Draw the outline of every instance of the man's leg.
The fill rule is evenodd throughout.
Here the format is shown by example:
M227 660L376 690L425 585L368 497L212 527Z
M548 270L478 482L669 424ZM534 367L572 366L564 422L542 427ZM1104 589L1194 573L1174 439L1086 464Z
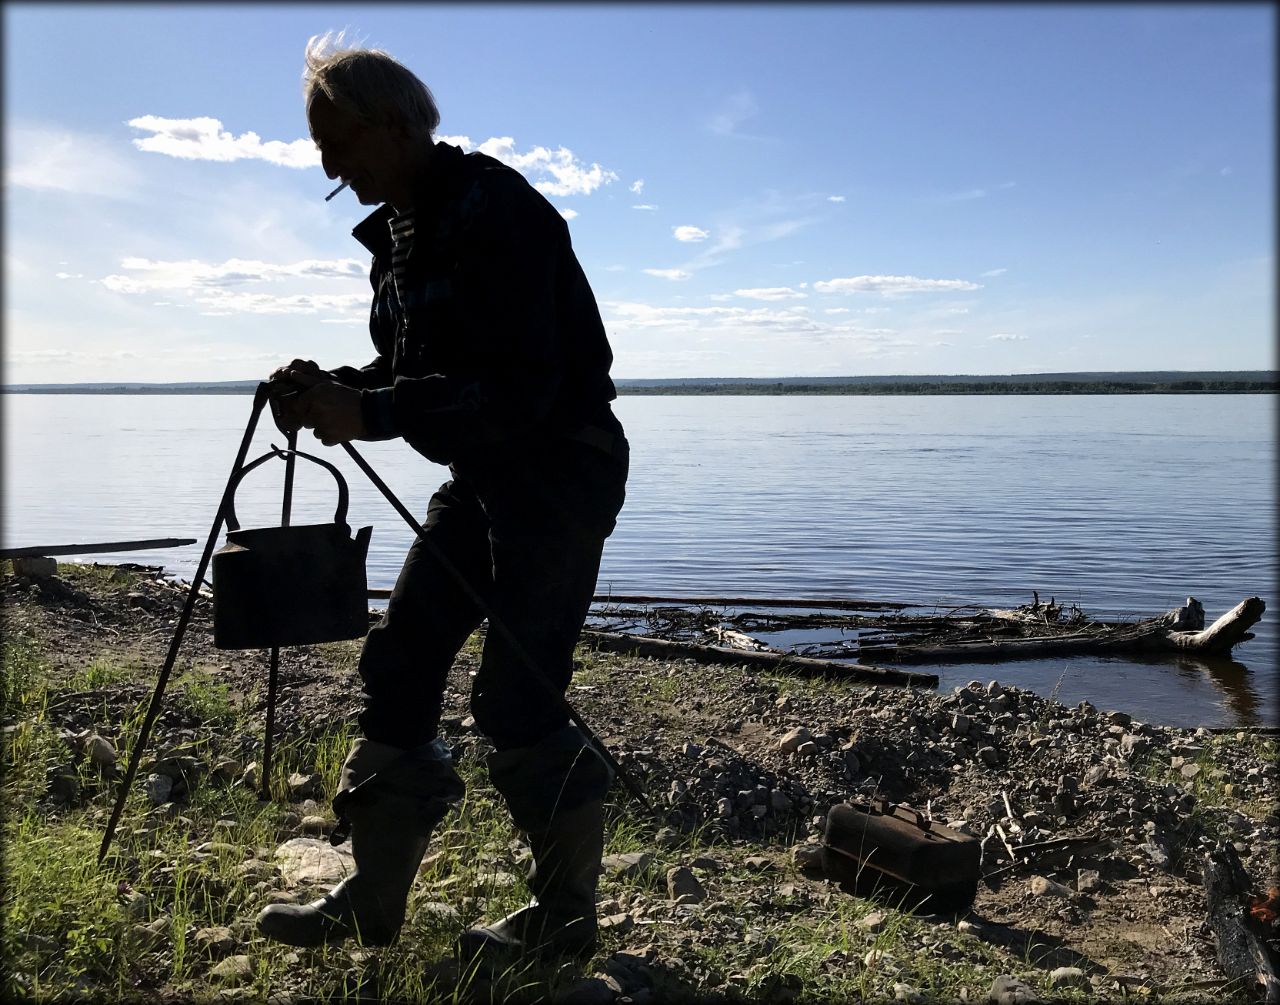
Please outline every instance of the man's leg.
M316 946L358 935L367 945L385 945L399 932L412 883L434 827L464 791L443 744L436 739L444 686L455 655L480 620L479 611L435 553L438 548L483 596L492 584L486 519L474 495L447 482L433 497L425 526L428 543L418 539L411 547L383 618L367 637L360 662L365 707L359 719L365 737L356 741L344 765L339 790L333 801L336 813L350 826L355 872L324 897L308 905L271 905L258 915L258 928L267 936L293 945Z
M491 779L508 804L516 825L528 835L534 862L526 880L535 899L530 906L493 925L465 932L460 945L461 958L514 952L585 957L594 951L597 933L595 899L603 842L603 808L612 772L568 717L562 698L572 675L572 656L594 589L604 538L588 534L554 537L495 536L493 542L496 611L516 642L489 626L481 668L474 684L472 706L479 728L493 740L497 751L487 760Z

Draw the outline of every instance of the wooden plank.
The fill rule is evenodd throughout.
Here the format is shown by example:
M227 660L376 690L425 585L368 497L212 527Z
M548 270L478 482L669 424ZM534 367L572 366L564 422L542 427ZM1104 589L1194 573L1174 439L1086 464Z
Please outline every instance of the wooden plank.
M48 557L89 553L171 548L195 544L197 539L177 538L156 539L98 543L41 546L0 549L0 559L31 557Z
M666 659L690 658L703 663L752 666L809 676L838 677L855 682L897 686L938 687L938 676L933 674L794 656L789 654L758 652L677 642L630 634L584 630L580 638L586 645L603 650Z

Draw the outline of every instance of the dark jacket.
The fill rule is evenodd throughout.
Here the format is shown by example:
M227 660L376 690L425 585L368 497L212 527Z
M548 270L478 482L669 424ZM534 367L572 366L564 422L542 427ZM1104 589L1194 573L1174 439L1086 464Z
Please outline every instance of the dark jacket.
M364 368L342 367L332 371L341 382L361 388L364 423L371 438L401 437L431 460L445 464L486 445L562 438L588 426L622 434L608 404L617 394L608 373L612 355L594 296L572 249L567 226L558 212L516 171L490 157L438 142L415 208L415 235L403 289L397 290L391 268L390 205L373 212L352 233L373 255L370 277L373 290L370 331L378 356Z

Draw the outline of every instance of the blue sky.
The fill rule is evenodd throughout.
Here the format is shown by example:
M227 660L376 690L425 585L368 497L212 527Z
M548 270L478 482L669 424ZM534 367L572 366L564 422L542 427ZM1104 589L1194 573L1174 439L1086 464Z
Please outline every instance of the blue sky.
M299 80L307 37L342 27L399 58L431 86L443 113L438 138L495 154L520 169L565 216L613 341L616 377L1052 372L1078 370L1271 368L1274 364L1275 11L1273 5L813 5L151 5L5 4L5 382L255 379L297 355L328 365L368 361L366 256L348 232L366 212L347 192L325 204L330 188L307 136Z

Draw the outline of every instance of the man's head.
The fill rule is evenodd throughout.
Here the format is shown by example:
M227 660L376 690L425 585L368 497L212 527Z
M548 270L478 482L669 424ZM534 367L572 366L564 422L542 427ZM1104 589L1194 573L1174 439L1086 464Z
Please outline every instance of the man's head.
M409 70L382 50L342 47L342 35L329 33L311 38L306 46L303 89L311 135L321 152L323 169L330 178L343 177L363 204L391 201L399 207L409 197L414 175L429 154L433 133L441 119L430 89Z

